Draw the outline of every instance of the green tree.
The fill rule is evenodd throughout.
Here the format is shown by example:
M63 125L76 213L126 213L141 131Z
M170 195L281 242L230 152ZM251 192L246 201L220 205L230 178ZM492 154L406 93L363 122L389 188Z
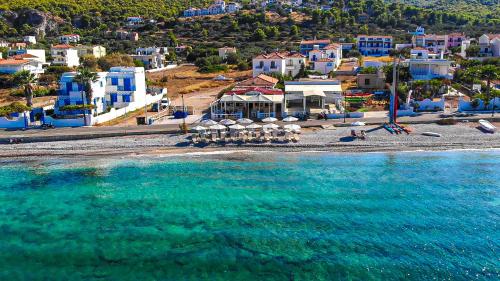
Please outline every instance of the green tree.
M491 98L492 98L490 94L491 92L491 81L500 79L500 67L493 65L482 65L478 66L472 67L466 70L466 76L468 76L474 79L486 80L487 81L486 88L486 99L488 99L484 102L489 102ZM494 113L494 106L492 106L493 110L492 111L492 116Z
M257 28L254 33L253 36L254 41L262 41L266 39L267 38L266 34L262 29L258 28Z
M33 92L34 86L38 81L38 79L36 75L32 73L28 70L22 70L20 71L15 73L13 78L14 78L15 83L24 89L24 93L26 100L26 105L30 108L33 104L32 100L33 98Z
M291 27L290 34L291 36L295 36L299 35L299 29L297 25L292 25Z

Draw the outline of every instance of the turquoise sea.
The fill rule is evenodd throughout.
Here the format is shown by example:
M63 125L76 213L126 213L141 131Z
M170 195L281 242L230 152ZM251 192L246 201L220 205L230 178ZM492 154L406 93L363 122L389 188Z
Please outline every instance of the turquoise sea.
M500 280L500 152L486 151L464 152L424 152L381 154L336 154L320 153L282 154L270 153L185 156L173 156L148 160L143 157L78 161L72 159L29 162L0 162L0 280L449 280Z

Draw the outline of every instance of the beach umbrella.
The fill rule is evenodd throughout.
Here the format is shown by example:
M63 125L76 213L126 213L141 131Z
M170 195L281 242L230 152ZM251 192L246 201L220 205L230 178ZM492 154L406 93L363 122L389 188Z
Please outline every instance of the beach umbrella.
M244 130L245 128L245 127L239 124L237 124L229 126L230 129L235 130Z
M243 124L250 124L254 122L250 119L245 118L241 118L237 120L238 123Z
M209 126L210 126L218 124L217 122L210 119L205 119L207 120L203 120L200 122L202 125Z
M272 117L268 117L263 119L262 118L262 122L268 123L275 122L279 119Z
M201 126L198 125L198 126L192 128L192 130L200 132L198 131L204 131L208 128Z
M286 130L295 131L300 131L301 127L299 125L293 124L289 124L287 126L286 124L283 128Z
M223 125L219 124L216 124L209 127L212 130L223 130L227 129L227 127Z
M219 124L221 124L227 126L236 124L237 123L233 120L229 119L224 119L220 121L219 120Z
M273 123L270 123L263 126L264 131L265 130L271 130L278 129L279 127L279 126Z
M262 126L258 124L257 124L253 123L255 124L251 124L245 127L248 129L249 129L253 130L262 128Z
M298 118L296 118L292 116L289 116L285 118L281 121L288 122L293 122L298 121Z

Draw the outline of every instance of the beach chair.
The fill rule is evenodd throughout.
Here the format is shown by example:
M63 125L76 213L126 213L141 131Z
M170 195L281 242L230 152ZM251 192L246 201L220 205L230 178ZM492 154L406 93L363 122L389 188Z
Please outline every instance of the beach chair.
M247 140L248 142L252 142L254 139L253 132L251 131L246 134L247 136Z
M292 137L292 141L294 142L298 142L300 139L299 135L296 133L294 133Z
M238 141L239 141L243 143L245 143L246 139L245 137L245 133L244 131L240 131L239 133L238 131Z
M230 141L232 142L236 142L237 140L237 131L231 131L230 134Z
M261 132L260 130L260 134L259 141L261 142L265 142L265 135L266 133L263 129Z

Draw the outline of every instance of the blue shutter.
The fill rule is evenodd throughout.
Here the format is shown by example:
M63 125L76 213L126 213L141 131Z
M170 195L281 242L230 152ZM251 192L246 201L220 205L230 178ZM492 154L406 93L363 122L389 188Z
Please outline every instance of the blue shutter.
M66 82L66 95L69 95L69 92L73 90L72 89L73 83L71 82Z
M131 91L131 83L130 78L124 78L124 90L127 91Z
M114 103L118 101L118 99L117 94L112 94L110 95L111 97L111 102Z
M118 78L114 77L111 78L111 83L113 86L117 86L118 84Z

